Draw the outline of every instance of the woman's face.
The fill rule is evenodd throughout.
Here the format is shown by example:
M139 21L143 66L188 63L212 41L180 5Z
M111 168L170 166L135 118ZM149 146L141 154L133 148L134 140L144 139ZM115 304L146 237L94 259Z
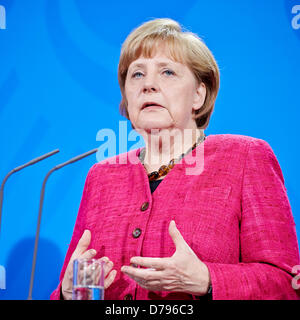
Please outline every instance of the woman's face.
M193 115L194 111L201 108L204 102L206 93L206 89L203 83L199 85L190 69L186 65L174 61L162 51L159 51L151 58L140 57L131 63L128 69L125 85L125 93L128 105L128 110L129 118L134 128L149 131L152 129L169 129L173 128L182 129L188 128L190 129L197 128Z

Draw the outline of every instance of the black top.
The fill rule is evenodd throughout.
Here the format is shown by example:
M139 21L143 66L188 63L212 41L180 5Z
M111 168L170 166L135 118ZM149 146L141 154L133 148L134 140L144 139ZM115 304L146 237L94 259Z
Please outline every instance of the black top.
M151 181L149 182L150 184L151 193L153 193L163 179L159 179L161 180Z

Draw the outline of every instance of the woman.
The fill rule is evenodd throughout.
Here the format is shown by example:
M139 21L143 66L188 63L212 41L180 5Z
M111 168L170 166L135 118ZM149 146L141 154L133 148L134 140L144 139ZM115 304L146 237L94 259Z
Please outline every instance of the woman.
M144 138L146 147L117 156L111 161L104 161L93 166L88 174L74 231L61 274L59 287L52 294L51 299L70 299L72 286L72 263L75 258L98 258L106 261L105 298L110 299L245 299L299 299L300 295L291 285L293 266L299 264L299 254L295 228L281 170L274 154L268 144L262 140L249 137L229 134L205 136L204 130L208 125L214 106L219 87L219 70L212 54L206 46L196 35L182 31L177 22L169 19L157 19L143 24L129 35L122 47L118 73L122 97L120 111L131 121L132 125Z

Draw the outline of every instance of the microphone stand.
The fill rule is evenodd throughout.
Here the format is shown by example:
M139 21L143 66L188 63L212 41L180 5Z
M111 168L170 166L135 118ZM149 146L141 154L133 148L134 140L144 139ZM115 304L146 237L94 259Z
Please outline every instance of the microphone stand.
M36 263L37 254L39 237L40 232L40 228L44 198L46 183L48 179L53 172L62 168L68 165L84 158L88 156L97 152L99 148L97 148L90 151L75 157L67 161L52 168L47 174L44 179L41 191L40 198L39 210L37 224L37 228L36 232L34 249L31 274L29 291L27 300L32 300L32 295L34 279Z
M22 165L15 168L8 173L3 180L1 185L0 192L0 230L1 232L1 228L2 210L3 200L4 186L9 177L14 173L15 173L25 168L49 157L59 152L59 148L48 153L34 159Z

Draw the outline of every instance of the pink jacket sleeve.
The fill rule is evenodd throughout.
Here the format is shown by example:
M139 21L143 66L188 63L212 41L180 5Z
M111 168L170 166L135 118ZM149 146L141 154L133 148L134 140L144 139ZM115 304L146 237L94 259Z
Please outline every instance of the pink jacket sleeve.
M252 299L269 300L300 299L300 290L294 290L291 283L293 276L292 271L293 265L299 265L299 252L294 222L281 170L276 158L270 146L264 140L254 139L250 144L244 168L241 195L240 246L240 263L236 264L206 263L210 272L213 291L213 299L232 300Z
M61 272L58 286L52 293L50 297L51 300L57 300L61 299L60 293L61 287L61 283L63 279L64 275L70 259L86 227L86 214L88 211L88 206L89 188L90 178L93 167L92 167L89 172L87 176L80 205L79 209L78 214L74 228L72 238L64 262Z

